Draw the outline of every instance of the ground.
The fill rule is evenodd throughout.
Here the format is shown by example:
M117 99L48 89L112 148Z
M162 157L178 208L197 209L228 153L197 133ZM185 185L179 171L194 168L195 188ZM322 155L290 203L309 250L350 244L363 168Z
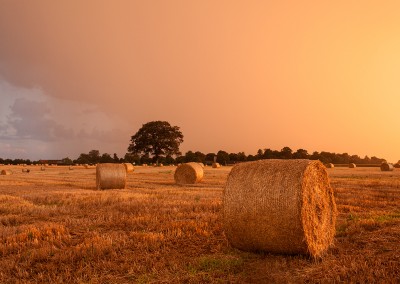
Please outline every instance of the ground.
M381 172L379 168L334 168L328 170L338 209L335 244L322 259L315 260L303 255L277 255L239 251L229 246L222 229L222 192L230 167L214 169L206 166L204 180L196 185L178 186L173 181L174 167L137 167L134 172L129 174L126 189L99 191L95 189L95 168L46 167L43 172L39 166L27 166L31 173L22 173L22 166L0 166L0 170L11 169L14 174L0 177L0 283L275 283L372 283L400 283L400 169L390 172Z

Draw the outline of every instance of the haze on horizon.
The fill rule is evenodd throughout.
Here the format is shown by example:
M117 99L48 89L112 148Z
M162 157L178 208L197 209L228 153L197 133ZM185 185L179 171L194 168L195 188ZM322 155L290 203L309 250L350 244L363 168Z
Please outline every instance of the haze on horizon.
M259 149L269 148L279 150L285 146L298 149L376 156L395 162L400 159L400 120L397 116L400 99L400 54L400 1L337 1L333 2L311 1L129 1L53 1L49 0L27 1L0 1L0 158L56 159L66 157L74 158L93 149L122 156L126 153L130 138L146 121L165 120L180 127L184 135L181 151L196 150L206 153L221 150L254 154Z

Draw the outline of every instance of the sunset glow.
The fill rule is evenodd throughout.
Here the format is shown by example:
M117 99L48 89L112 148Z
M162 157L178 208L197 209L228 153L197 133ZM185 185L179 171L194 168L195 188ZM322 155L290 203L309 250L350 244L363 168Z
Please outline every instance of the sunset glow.
M382 157L392 162L400 160L400 119L396 116L400 102L400 30L400 1L337 1L333 2L307 1L153 1L40 1L1 1L0 7L0 157L37 159L75 157L92 149L122 155L126 153L130 137L145 123L152 120L165 120L181 127L185 139L180 151L216 152L221 149L231 152L243 151L252 155L259 149L303 148L309 151L325 151Z

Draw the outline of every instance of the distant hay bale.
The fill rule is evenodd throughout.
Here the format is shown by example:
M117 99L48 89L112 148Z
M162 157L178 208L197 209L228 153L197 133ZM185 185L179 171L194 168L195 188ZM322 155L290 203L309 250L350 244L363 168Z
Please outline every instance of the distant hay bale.
M74 170L74 167L73 166L69 166L69 170Z
M187 163L179 165L176 169L175 171L174 178L176 183L179 184L193 184L201 181L203 177L204 173L203 168L198 163L190 162L192 163Z
M219 163L215 162L213 163L212 164L212 168L220 168L221 167Z
M89 169L89 165L87 164L85 164L83 165L85 169Z
M145 164L142 164L143 167L147 167L149 165Z
M1 175L12 175L12 171L10 170L2 170L1 173Z
M237 164L232 169L228 177L223 196L223 225L227 239L234 247L247 251L263 251L275 253L294 254L308 254L316 258L321 256L329 247L332 243L335 235L336 207L333 193L326 169L320 161L302 160L275 160L271 159Z
M22 171L24 173L29 173L30 171L30 169L23 168Z
M332 163L327 163L326 166L328 168L334 168L334 164Z
M397 164L394 164L395 169L396 168L400 168L400 164L399 163L395 163Z
M134 165L131 163L124 163L123 166L124 164L127 173L133 172L134 170Z
M393 164L385 162L383 163L382 163L380 167L381 171L393 171L394 169L394 168Z
M356 164L352 163L350 163L349 166L349 168L356 168Z
M46 168L42 166L40 170L43 171L47 170L46 169Z
M120 164L108 163L98 164L96 167L96 185L97 189L121 189L125 188L126 184L126 177L127 173L124 165Z

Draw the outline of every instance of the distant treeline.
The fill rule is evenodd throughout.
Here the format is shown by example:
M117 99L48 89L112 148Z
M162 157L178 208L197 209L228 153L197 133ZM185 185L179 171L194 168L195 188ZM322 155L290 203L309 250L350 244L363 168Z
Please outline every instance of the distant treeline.
M221 150L216 153L206 153L189 151L182 155L175 157L169 156L159 157L159 163L166 164L173 164L189 162L201 162L205 164L211 164L216 156L216 162L225 165L234 164L239 162L260 160L263 159L304 159L319 160L324 163L343 164L353 163L358 164L379 164L386 160L374 156L370 157L366 156L362 158L357 155L350 155L347 153L319 152L314 152L310 154L305 149L299 149L295 151L288 147L284 147L280 151L268 149L259 149L255 155L247 155L243 152L231 153ZM0 164L33 164L54 163L66 165L79 164L114 163L128 162L136 164L150 164L157 161L148 155L135 155L127 152L123 158L119 158L117 154L111 155L107 153L100 154L99 150L92 150L87 153L82 153L77 159L73 160L68 157L58 161L43 160L35 161L20 159L4 159L0 158Z

